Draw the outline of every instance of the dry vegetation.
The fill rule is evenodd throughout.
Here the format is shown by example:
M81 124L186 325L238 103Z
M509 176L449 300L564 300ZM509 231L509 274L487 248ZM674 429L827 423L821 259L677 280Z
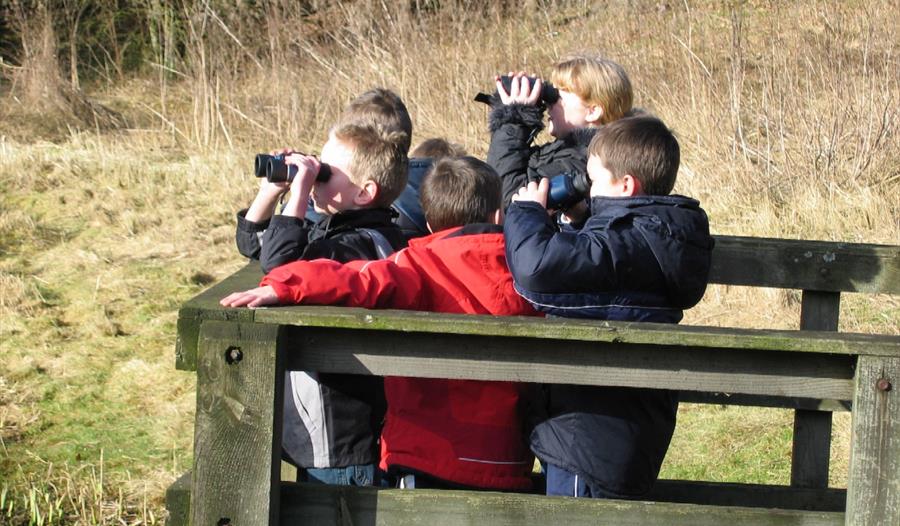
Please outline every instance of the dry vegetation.
M487 151L486 108L471 101L496 72L520 67L539 75L568 50L599 50L626 66L636 87L636 102L665 119L682 138L683 165L676 191L700 198L717 233L897 244L900 240L900 160L897 2L635 1L529 1L526 7L488 7L488 2L385 1L274 3L238 7L226 2L149 2L131 4L149 40L137 68L126 68L127 48L99 46L109 59L78 62L80 56L77 1L55 10L15 1L2 2L4 23L20 40L16 61L0 63L0 312L0 524L151 524L163 521L163 488L191 464L193 378L173 370L174 326L178 304L243 265L233 246L233 213L255 193L249 170L253 153L286 144L315 152L341 107L355 94L377 84L397 89L409 105L416 128L414 142L435 135L448 137L480 156ZM789 477L790 414L784 411L685 406L663 476L786 484ZM688 313L685 323L783 328L798 326L799 296L792 292L713 287L702 304ZM898 333L900 315L897 297L849 297L842 308L841 331ZM848 419L836 416L832 485L843 486L847 463Z

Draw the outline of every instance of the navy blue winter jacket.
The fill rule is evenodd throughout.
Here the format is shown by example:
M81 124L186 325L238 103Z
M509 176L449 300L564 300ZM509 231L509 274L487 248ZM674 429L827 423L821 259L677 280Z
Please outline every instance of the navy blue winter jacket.
M592 198L592 213L580 231L558 232L553 221L539 204L514 202L508 209L504 227L507 258L518 292L542 312L562 317L678 323L684 310L698 303L706 288L713 244L706 215L696 200L674 195L621 198ZM678 394L671 391L627 388L548 385L543 390L544 399L537 401L530 441L536 457L586 478L612 494L630 499L647 494L655 481L674 430Z

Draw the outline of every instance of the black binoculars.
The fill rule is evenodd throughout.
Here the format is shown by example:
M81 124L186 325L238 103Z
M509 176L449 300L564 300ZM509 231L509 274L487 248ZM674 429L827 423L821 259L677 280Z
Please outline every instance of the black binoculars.
M548 81L543 81L541 90L540 99L541 102L548 107L556 103L560 99L559 90ZM512 76L505 75L500 77L500 82L508 94L511 89ZM533 86L536 80L536 77L522 77L523 80L527 80L529 89Z
M280 155L257 154L255 160L255 165L254 172L256 177L260 178L264 177L270 182L285 182L289 184L292 182L297 173L298 169L295 165L289 165L284 162L284 155ZM331 176L331 169L329 165L325 163L320 163L318 173L316 178L316 182L327 182Z
M555 176L550 179L550 187L547 199L547 208L554 210L563 210L568 208L582 200L589 194L590 188L590 181L586 173L580 172L575 173L563 173Z

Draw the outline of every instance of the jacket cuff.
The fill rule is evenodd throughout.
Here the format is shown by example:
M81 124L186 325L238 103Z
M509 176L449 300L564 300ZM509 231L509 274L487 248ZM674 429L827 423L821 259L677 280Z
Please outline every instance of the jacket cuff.
M290 305L295 303L291 289L285 284L279 281L270 280L265 277L262 281L261 286L271 286L278 298L278 303L281 305Z
M542 107L529 105L517 104L512 104L508 105L500 105L493 108L489 116L489 124L490 132L494 133L502 126L506 124L516 124L533 128L538 131L544 128L543 115L544 111Z
M244 209L237 212L237 228L239 231L252 232L254 233L263 231L267 229L270 221L268 220L260 222L256 222L246 219L246 214L249 209Z
M281 215L274 215L270 221L270 226L274 227L279 226L290 226L305 227L305 219L291 216Z

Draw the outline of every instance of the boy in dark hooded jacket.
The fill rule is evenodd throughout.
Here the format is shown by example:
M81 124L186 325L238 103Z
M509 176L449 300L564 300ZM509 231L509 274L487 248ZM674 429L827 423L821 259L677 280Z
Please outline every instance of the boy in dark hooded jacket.
M672 194L680 158L678 141L660 120L652 117L633 117L615 121L598 129L588 148L587 170L590 180L590 216L580 230L559 232L545 210L548 181L530 182L513 197L504 226L507 258L518 292L540 310L552 316L594 319L678 323L684 310L696 304L705 292L713 244L706 215L696 200ZM675 427L677 392L633 388L550 385L544 388L545 399L530 438L531 449L544 464L547 472L547 494L607 498L641 498L649 492L656 479Z

